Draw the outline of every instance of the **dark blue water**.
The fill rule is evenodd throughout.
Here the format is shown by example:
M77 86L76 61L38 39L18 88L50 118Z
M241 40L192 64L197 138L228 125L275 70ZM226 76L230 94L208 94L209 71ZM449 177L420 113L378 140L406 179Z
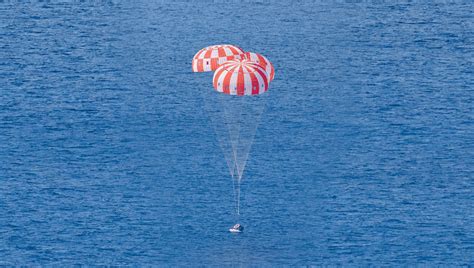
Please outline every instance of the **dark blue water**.
M285 1L279 2L197 1L170 3L163 1L0 2L0 265L183 265L357 265L396 266L412 264L445 265L474 264L474 39L472 1L424 1ZM242 218L245 234L230 235L227 229L235 223L231 179L198 91L211 90L211 74L192 74L191 57L204 46L227 42L266 55L275 64L276 76L270 87L269 100L248 161L242 187Z

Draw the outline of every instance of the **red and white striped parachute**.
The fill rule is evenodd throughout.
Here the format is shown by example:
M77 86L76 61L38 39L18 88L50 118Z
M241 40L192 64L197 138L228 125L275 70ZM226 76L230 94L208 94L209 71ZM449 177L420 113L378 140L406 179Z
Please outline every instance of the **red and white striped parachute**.
M244 53L242 49L236 46L232 45L212 45L204 48L197 52L192 61L192 66L193 72L201 72L214 71L223 63L229 60L236 59L240 59Z
M244 96L249 95L257 95L267 91L269 84L274 78L275 71L271 62L261 54L253 52L245 52L239 47L232 45L213 45L202 49L195 55L192 61L192 68L194 72L200 72L215 71L213 81L214 88L219 92L230 95Z
M272 81L274 78L274 72L275 74L274 68L272 64L267 58L262 55L258 53L251 52L247 52L244 54L244 58L251 61L255 62L261 65L266 71L268 75L269 81Z
M240 96L261 94L267 91L269 83L268 79L268 75L264 68L259 64L246 59L238 59L234 60L230 60L224 63L215 71L213 79L213 87L219 92L230 95L236 95Z

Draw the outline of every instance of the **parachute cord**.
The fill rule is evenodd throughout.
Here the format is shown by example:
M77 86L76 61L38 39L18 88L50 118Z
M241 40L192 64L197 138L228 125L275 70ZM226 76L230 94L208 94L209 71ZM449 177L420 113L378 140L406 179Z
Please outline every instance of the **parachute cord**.
M240 188L240 179L238 182L237 200L237 216L239 220L240 218L240 191L241 193Z
M234 153L235 166L237 173L237 205L237 222L241 221L240 220L240 202L241 186L242 172L240 171L239 162L237 158L237 153L238 147L237 147ZM241 137L240 138L240 133L242 121L242 114L243 110L242 109L242 105L245 99L241 97L240 104L237 106L241 109L238 110L237 131L237 138L236 145L238 146Z
M231 141L231 149L232 153L230 159L226 152L222 138L218 130L218 124L217 119L212 116L210 111L211 107L210 106L211 104L209 99L205 95L204 91L200 91L205 103L205 109L207 109L209 118L212 123L214 131L219 143L219 145L223 153L227 163L230 173L232 182L234 205L237 216L239 213L239 204L237 190L235 183L236 176L235 172L239 169L236 166L236 155L234 145ZM224 120L229 116L224 103L223 96L217 96L220 106L219 106L224 114ZM225 122L223 127L227 129L227 133L232 137L231 131L228 123Z
M242 116L242 105L244 98L240 99L240 105L231 104L231 110L233 111L237 110L234 108L239 108L237 111L237 124L236 129L232 129L230 125L230 120L225 124L231 140L232 154L233 158L232 175L233 190L234 198L234 202L236 213L237 219L240 220L240 186L242 174L241 175L239 164L239 160L237 157L238 146L240 138L240 132ZM225 95L219 95L218 97L220 104L223 109L225 119L226 119L236 115L230 112L227 108L224 102ZM237 180L237 183L234 181Z
M234 176L232 176L233 196L234 194L234 205L238 215L239 211L238 204L239 204L238 199L237 188L236 188Z
M243 110L242 109L242 105L245 99L241 97L240 104L237 106L241 109L238 110L237 131L237 139L235 145L236 143L236 149L234 152L234 157L237 171L239 180L239 184L242 176L239 165L239 162L237 158L237 152L239 148L238 146L240 141L241 136L240 133L242 121L242 114Z
M243 174L243 166L241 171L240 169L239 171L238 162L235 156L235 163L237 170L237 222L240 222L240 210L241 188L241 181ZM262 105L257 113L256 123L253 129L250 131L252 135L250 141L248 145L248 149L246 151L247 157L250 152L250 149L253 143L255 137L256 131L260 123L261 118L266 105L265 101L265 105ZM239 141L240 139L240 132L239 134ZM241 114L241 112L239 116L243 115ZM240 131L240 127L239 125L239 129Z
M221 149L230 171L234 196L235 216L238 221L240 220L241 181L245 167L255 136L258 127L267 101L268 92L261 98L257 105L254 105L254 99L244 97L237 99L226 99L227 95L216 95L217 102L213 102L209 99L210 95L206 95L206 93L211 94L216 92L208 91L200 91L205 103L205 108L207 111ZM251 121L253 124L244 125L246 121ZM226 131L230 139L226 139ZM216 117L219 113L222 117Z
M235 175L237 174L234 173L239 171L238 167L237 162L236 150L234 142L232 142L233 134L231 130L229 121L223 124L227 127L227 131L231 140L231 145L233 161L228 163L229 169L231 169L231 176L233 188L234 202L234 204L237 215L239 215L240 207L239 209L240 203L240 187L235 185L236 176L239 177L239 174ZM225 96L220 96L219 94L217 97L219 101L221 107L224 113L224 118L225 120L232 115L230 115L228 110L226 109L224 101ZM214 128L216 135L218 135L217 130L218 129ZM232 164L232 167L230 167L230 164ZM240 111L239 114L241 113Z

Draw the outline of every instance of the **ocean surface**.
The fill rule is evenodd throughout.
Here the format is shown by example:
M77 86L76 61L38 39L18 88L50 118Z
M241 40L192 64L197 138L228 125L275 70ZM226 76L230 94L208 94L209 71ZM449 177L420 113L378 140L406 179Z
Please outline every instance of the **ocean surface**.
M347 265L355 266L474 265L474 32L473 1L428 1L341 0L337 1L0 1L0 265L35 265L276 266ZM246 50L261 53L273 62L276 72L242 181L241 219L245 232L234 236L227 231L236 222L231 179L211 123L203 105L203 91L212 91L212 73L191 73L191 58L204 46L223 43L235 44Z

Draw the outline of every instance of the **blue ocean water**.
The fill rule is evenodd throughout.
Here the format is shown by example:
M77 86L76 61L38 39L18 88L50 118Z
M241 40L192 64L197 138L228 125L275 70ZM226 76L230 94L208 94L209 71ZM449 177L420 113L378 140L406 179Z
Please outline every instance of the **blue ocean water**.
M0 265L79 265L260 266L353 265L398 266L418 264L437 265L474 264L474 60L473 5L471 1L340 1L0 1ZM201 47L222 43L236 44L249 51L261 52L275 64L276 74L268 92L269 98L242 181L241 221L246 232L232 236L227 230L234 222L232 182L199 91L212 90L211 74L192 74L190 60Z

